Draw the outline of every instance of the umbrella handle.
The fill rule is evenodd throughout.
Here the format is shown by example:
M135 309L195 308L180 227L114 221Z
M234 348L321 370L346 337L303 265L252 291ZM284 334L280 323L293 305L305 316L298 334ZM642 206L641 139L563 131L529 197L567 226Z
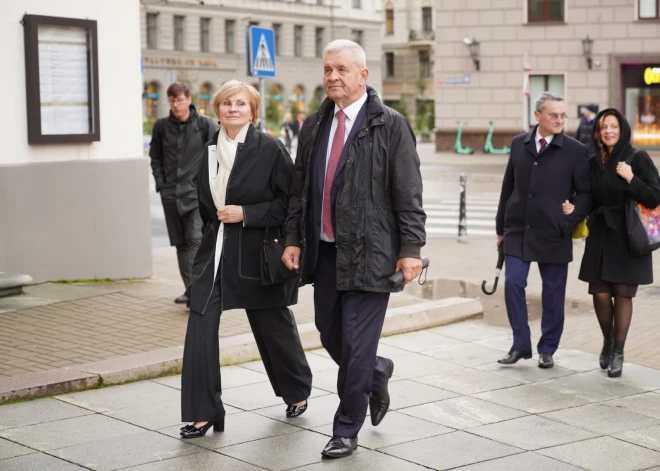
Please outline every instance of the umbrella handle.
M481 286L483 293L487 295L491 295L494 294L497 288L498 284L498 282L501 270L497 268L496 272L496 276L494 282L493 287L490 291L486 289L486 280L483 281Z

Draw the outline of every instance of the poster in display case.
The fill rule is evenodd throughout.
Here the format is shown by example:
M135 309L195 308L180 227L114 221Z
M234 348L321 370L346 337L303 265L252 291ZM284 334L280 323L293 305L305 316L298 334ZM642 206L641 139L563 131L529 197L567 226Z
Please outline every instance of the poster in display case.
M25 45L28 140L29 144L91 142L100 140L99 119L97 21L33 15L26 14L23 18Z

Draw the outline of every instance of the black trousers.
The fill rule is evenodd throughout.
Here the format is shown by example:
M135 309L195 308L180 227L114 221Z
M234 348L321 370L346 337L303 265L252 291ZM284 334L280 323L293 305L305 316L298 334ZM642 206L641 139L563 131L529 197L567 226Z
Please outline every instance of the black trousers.
M221 298L220 279L215 284L205 315L191 312L189 317L184 347L181 396L182 421L187 422L219 420L225 413L221 397L222 393L219 359L219 344L218 335L221 313ZM246 310L250 325L269 379L276 396L281 397L286 404L301 402L310 396L312 385L312 374L305 356L292 312L287 307L274 307L269 309L259 310Z
M183 237L179 239L179 243L176 246L178 264L181 277L186 288L189 286L192 280L192 269L195 256L201 243L202 235L202 221L198 209L195 209L182 216L180 216L173 222L177 227L179 232Z
M336 248L334 244L321 241L314 278L315 323L321 335L321 342L332 358L339 366L337 386L340 404L335 414L333 428L333 435L343 437L356 438L366 418L369 394L382 388L385 384L388 364L385 359L376 355L379 340L385 317L389 293L378 293L359 291L337 291L336 286Z

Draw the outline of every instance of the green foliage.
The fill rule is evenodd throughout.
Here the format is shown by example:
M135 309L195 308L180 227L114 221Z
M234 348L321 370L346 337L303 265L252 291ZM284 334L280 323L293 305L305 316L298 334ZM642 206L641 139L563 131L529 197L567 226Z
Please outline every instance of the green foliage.
M272 130L278 129L282 118L280 106L280 102L279 101L268 98L266 102L265 110L267 127ZM273 127L274 124L277 127Z
M54 283L65 284L75 284L84 283L88 284L95 283L105 283L112 282L113 280L109 278L105 278L101 279L90 279L68 280L59 280Z
M321 98L321 94L320 89L318 92L314 93L314 95L309 105L309 113L313 113L317 111L322 102Z
M416 103L417 109L415 120L415 130L420 133L429 135L434 126L434 102L431 100L426 100L418 99Z
M400 100L394 103L393 102L392 108L397 111L401 114L409 121L409 117L406 108L404 100Z
M153 131L153 127L156 120L156 118L152 116L153 117L148 117L143 120L143 134L146 135L151 135Z

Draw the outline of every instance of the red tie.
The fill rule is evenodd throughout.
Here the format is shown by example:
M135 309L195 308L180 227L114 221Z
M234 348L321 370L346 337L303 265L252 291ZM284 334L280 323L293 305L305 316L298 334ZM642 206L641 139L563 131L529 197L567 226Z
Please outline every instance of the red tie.
M546 142L545 138L541 138L539 141L540 145L540 151L543 151L547 144L547 140Z
M336 113L338 124L332 142L329 160L327 165L323 198L323 215L322 228L325 235L330 239L334 239L334 234L332 226L331 201L331 193L332 185L336 171L344 145L345 125L346 114L341 110Z

